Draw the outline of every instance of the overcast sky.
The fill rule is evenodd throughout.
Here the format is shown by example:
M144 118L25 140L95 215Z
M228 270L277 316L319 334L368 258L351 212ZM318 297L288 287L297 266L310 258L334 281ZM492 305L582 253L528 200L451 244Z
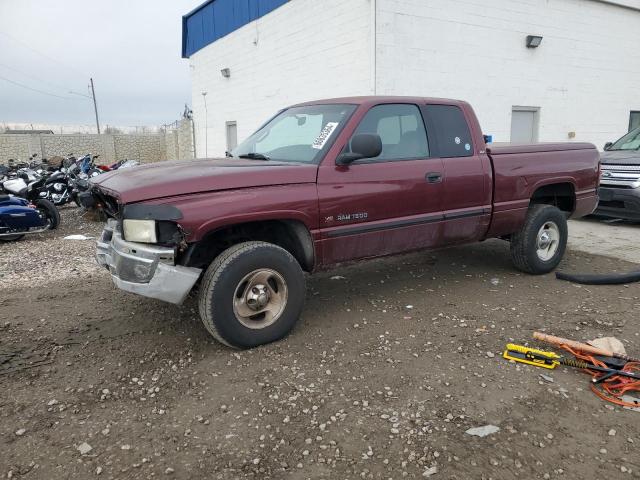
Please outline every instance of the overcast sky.
M179 117L186 103L191 103L188 59L181 59L181 17L205 0L0 0L0 122L29 122L61 124L94 124L93 106L90 99L68 92L72 91L86 95L90 76L94 80L101 124L129 126L169 123Z

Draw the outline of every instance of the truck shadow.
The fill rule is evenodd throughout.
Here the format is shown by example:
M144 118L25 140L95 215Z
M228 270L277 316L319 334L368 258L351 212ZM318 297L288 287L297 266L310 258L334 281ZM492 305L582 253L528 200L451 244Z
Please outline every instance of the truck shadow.
M352 317L357 318L356 311L370 309L389 312L406 312L406 306L428 298L436 309L439 302L450 302L456 295L464 295L465 289L476 288L479 284L493 289L492 280L505 284L524 276L511 265L509 253L509 244L499 240L491 240L484 243L457 247L435 251L421 252L375 260L344 266L309 277L307 303L303 316L304 323L317 324L324 322L326 317L343 316L347 310L353 312Z

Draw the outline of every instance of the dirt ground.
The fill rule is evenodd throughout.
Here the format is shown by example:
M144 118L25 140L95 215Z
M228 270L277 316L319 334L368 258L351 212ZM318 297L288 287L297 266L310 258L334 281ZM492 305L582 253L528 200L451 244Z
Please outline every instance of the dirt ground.
M629 353L640 354L640 285L586 287L558 281L551 275L532 277L516 273L509 263L508 244L498 241L359 264L309 277L307 307L295 331L284 341L247 351L233 351L211 340L199 322L194 301L178 307L116 291L106 273L91 265L94 242L63 240L70 233L97 234L101 227L85 224L74 209L63 210L64 228L54 235L0 247L0 477L33 479L140 478L218 479L347 479L432 478L441 479L611 479L640 478L640 412L614 407L589 392L589 376L566 368L549 371L505 361L500 354L507 342L530 343L533 330L540 330L581 340L609 335L623 339ZM627 271L638 265L571 250L560 268L570 271ZM468 428L494 424L501 430L482 439L464 433ZM37 269L40 254L47 260L31 283L29 269Z

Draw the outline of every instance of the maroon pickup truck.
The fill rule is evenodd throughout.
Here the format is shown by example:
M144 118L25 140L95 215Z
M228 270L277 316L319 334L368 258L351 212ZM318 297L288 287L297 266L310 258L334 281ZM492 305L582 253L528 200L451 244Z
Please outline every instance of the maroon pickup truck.
M567 218L591 214L598 202L599 154L592 144L487 145L471 106L463 101L405 97L359 97L317 101L296 105L281 111L224 158L160 163L104 174L93 179L90 192L81 197L85 206L101 208L111 217L97 245L97 261L108 269L115 284L123 290L178 304L193 290L198 290L200 316L206 329L218 340L233 347L247 348L280 339L292 329L302 311L305 295L305 274L343 262L474 242L496 237L509 241L514 267L532 274L546 273L558 266L567 243Z

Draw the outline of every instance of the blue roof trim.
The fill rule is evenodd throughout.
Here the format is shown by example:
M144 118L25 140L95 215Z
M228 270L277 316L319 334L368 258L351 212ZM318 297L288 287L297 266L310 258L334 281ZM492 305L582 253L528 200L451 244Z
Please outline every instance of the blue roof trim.
M182 17L182 58L187 58L199 50L247 24L263 16L285 4L290 0L209 0Z

